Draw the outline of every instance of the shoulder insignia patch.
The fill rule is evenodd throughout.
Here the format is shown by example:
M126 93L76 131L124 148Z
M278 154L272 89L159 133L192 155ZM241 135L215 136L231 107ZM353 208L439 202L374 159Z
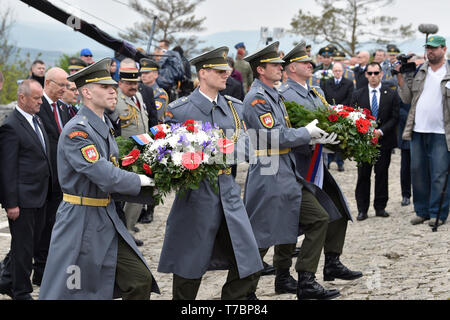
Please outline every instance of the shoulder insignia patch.
M263 99L256 99L251 102L251 106L254 106L259 103L264 104L267 102Z
M170 112L165 112L164 115L167 117L172 118L175 116Z
M99 154L95 146L95 145L92 144L81 148L81 152L85 160L89 162L90 163L95 163L99 158Z
M269 113L266 113L260 116L259 117L261 122L263 126L269 129L273 128L274 124L274 120L272 115L269 111Z
M160 101L155 100L155 105L157 110L160 110L163 105L164 104Z
M74 131L69 134L68 135L69 138L72 139L75 137L81 137L85 139L89 136L88 135L86 132L82 131Z

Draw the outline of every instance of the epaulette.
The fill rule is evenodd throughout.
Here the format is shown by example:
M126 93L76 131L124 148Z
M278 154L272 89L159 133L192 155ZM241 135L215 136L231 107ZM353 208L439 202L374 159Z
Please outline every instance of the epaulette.
M280 93L284 93L285 92L290 88L288 83L282 83L282 84L278 90Z
M242 101L238 99L228 95L224 95L224 98L227 100L234 102L234 103L243 104L243 102Z
M189 98L187 97L183 97L178 99L173 102L172 102L167 106L167 110L172 109L174 109L186 104L189 100Z
M262 86L258 86L256 92L257 93L264 95L265 95L265 90Z
M88 121L86 117L87 116L82 116L81 119L76 123L83 126L87 126L88 122Z

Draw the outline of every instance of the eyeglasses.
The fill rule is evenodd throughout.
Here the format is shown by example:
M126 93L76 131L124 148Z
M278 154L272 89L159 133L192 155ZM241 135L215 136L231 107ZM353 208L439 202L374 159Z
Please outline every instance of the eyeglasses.
M51 81L55 83L57 85L62 88L63 87L67 87L66 83L59 83L51 79L48 81Z
M374 72L368 72L366 73L370 76L374 75L378 75L381 73L378 71Z
M92 55L82 55L85 57L92 57Z

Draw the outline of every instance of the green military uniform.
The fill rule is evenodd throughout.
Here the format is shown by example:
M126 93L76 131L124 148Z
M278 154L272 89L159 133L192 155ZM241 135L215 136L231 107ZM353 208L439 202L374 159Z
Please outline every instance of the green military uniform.
M269 247L275 246L274 266L277 270L275 282L275 291L279 293L298 293L299 300L304 298L305 280L316 272L321 252L325 239L329 220L333 221L341 217L338 212L331 212L331 216L326 212L317 199L322 197L323 191L303 178L295 168L297 164L291 148L307 146L312 139L307 128L292 128L282 99L277 90L256 78L244 100L244 120L248 128L254 128L256 134L250 136L256 149L256 163L250 163L245 192L244 201L260 251L261 257L265 256ZM245 58L254 70L265 63L283 63L276 49L278 42L276 42ZM305 238L295 268L299 275L298 288L296 281L290 276L289 269L292 263L292 253L302 228L305 232ZM309 297L330 298L339 295L337 291L326 291L322 287ZM271 148L272 135L278 136L278 145ZM277 163L276 169L266 166L273 161ZM254 291L260 278L255 277ZM269 145L260 145L263 138Z
M157 112L157 118L159 123L162 123L164 119L164 115L166 110L166 108L169 102L169 96L165 90L158 85L156 80L152 86L155 103L155 105ZM158 72L160 67L158 63L152 60L143 57L140 61L140 73L149 72Z
M320 86L322 88L326 80L333 78L332 69L333 65L332 61L327 67L323 63L319 65L314 69L314 73L313 76L319 80ZM328 47L324 47L319 50L319 55L323 56L324 57L332 57L335 51L331 46L326 46Z
M247 93L253 81L253 74L250 66L246 60L242 59L235 59L234 65L234 69L241 73L243 81L244 92Z

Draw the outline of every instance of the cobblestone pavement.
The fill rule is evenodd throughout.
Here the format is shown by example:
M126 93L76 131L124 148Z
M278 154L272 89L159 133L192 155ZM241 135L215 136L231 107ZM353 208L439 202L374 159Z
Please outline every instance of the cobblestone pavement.
M392 216L386 218L376 217L372 207L369 212L369 219L361 222L355 220L357 213L354 192L357 177L355 162L345 161L345 172L338 172L334 162L331 167L331 172L343 190L349 203L355 221L349 223L344 251L341 261L351 269L363 271L364 277L351 281L337 280L333 282L324 282L322 274L323 260L322 254L317 275L318 281L327 288L338 288L342 295L336 299L355 300L365 300L396 299L400 300L431 299L450 300L450 223L440 226L437 232L432 232L428 224L413 226L408 221L414 216L412 204L403 208L400 204L401 198L399 177L400 171L400 157L398 148L392 158L389 183L390 200L386 209ZM141 248L162 291L161 295L152 294L152 299L171 299L172 289L172 275L156 272L163 241L166 221L173 199L172 195L165 199L165 203L155 209L154 221L149 224L137 224L141 231L136 234L137 238L143 240L145 244ZM210 271L204 275L197 299L220 299L221 288L226 278L227 271ZM296 299L294 294L275 295L274 290L274 276L263 276L260 281L256 295L261 299ZM3 211L0 215L0 258L9 251L10 240L7 227L6 215ZM245 164L239 166L238 181L243 187L247 168ZM270 249L265 259L268 263L272 262L273 249ZM34 286L33 298L37 298L39 288ZM291 267L291 274L296 277L295 269ZM10 299L4 295L0 295L0 299ZM299 237L299 245L303 238Z

